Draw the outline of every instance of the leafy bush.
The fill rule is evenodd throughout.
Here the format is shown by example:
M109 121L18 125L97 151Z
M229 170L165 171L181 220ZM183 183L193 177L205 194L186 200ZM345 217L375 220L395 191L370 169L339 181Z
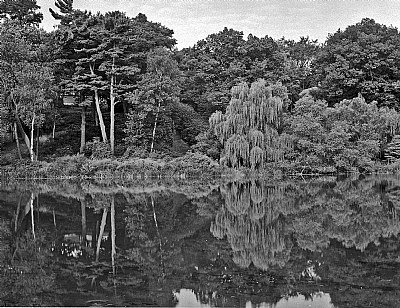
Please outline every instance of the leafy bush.
M216 172L221 170L220 165L209 157L205 155L198 153L188 153L183 156L172 160L166 165L175 172L180 172L192 174L203 172L202 173L212 172L210 173Z
M208 156L215 160L219 160L220 158L221 153L222 149L222 145L219 141L211 128L208 129L208 130L204 132L199 134L196 138L197 143L191 147L193 150L200 153Z
M85 154L91 158L92 159L101 159L110 158L112 157L110 144L105 142L102 142L98 140L93 140L95 141L89 142L87 143L85 149Z
M144 158L148 157L149 153L148 152L144 147L130 146L126 149L126 150L123 156L124 159L135 158Z
M87 159L83 165L80 171L80 174L85 176L88 177L108 177L112 178L118 165L118 162L109 158L105 158L101 159Z
M60 157L50 163L40 162L40 168L39 172L42 178L43 177L51 178L56 177L71 177L75 176L80 175L82 167L86 160L84 156L80 154L77 155Z
M396 111L386 108L378 108L375 102L368 104L362 96L349 100L344 100L332 108L328 107L327 102L316 100L307 94L296 103L293 116L289 120L290 125L289 129L295 140L297 156L296 161L305 165L314 167L320 165L334 166L339 171L343 172L359 170L365 172L373 171L383 149L387 142L387 136L394 132L400 117Z

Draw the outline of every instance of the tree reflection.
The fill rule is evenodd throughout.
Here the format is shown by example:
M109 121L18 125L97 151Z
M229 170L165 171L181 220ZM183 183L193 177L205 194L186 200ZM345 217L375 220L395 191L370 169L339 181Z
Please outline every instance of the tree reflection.
M52 270L54 266L54 261L51 257L51 243L53 238L49 237L45 231L37 225L38 218L38 210L40 206L37 192L31 191L18 196L18 203L15 212L7 218L7 214L2 213L0 220L1 224L1 254L0 258L1 266L0 278L1 288L1 293L0 302L2 305L21 306L29 306L33 305L46 306L53 306L59 304L52 292L55 284L55 276Z
M235 263L242 267L247 267L252 263L257 267L261 269L266 270L272 265L284 266L289 257L292 244L290 239L285 232L285 224L283 215L294 201L285 198L286 185L267 185L259 181L250 181L248 182L235 182L227 184L221 187L221 192L224 199L225 203L217 214L214 221L211 226L211 232L218 238L222 238L226 236L231 245L233 252L233 259Z
M400 182L397 178L357 177L337 180L337 178L292 179L276 182L266 180L238 181L216 186L192 187L183 193L189 185L169 187L162 183L146 186L102 184L92 182L70 183L61 182L54 186L46 182L35 186L31 183L21 184L18 189L5 187L1 194L0 235L2 268L0 300L3 305L86 305L93 304L125 306L174 306L177 300L176 294L181 289L193 290L199 303L221 306L245 306L247 302L257 305L263 303L276 304L281 298L303 294L307 299L321 291L330 294L333 302L339 306L368 306L369 302L395 304L400 278L398 271L400 249L398 245L399 226Z
M261 181L232 182L221 186L221 194L224 200L224 204L216 215L211 227L212 234L220 239L226 237L232 247L235 263L242 267L247 267L252 264L261 269L266 270L271 266L284 266L289 258L293 244L303 249L318 251L329 246L331 240L335 239L348 248L353 247L363 252L371 242L378 245L381 237L395 236L400 233L400 224L397 213L400 207L399 188L400 181L394 179L381 181L377 178L360 179L356 178L349 178L343 181L330 181L322 180L278 182L273 184Z
M400 204L394 197L398 192L398 181L390 181L390 187L387 181L384 189L381 181L376 178L370 179L348 179L344 181L337 182L332 187L322 189L313 201L307 200L310 205L308 211L300 211L294 215L289 216L290 228L294 234L300 247L314 251L328 247L330 239L335 239L348 248L354 247L359 250L364 251L371 242L378 245L381 237L387 238L400 233L400 224L397 214ZM300 204L305 201L299 200Z

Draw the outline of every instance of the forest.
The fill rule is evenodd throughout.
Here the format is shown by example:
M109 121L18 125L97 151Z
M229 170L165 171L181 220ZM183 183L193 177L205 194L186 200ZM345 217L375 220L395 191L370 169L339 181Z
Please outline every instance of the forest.
M279 171L283 173L394 172L399 171L400 143L400 34L397 28L380 24L369 18L327 35L325 42L321 43L307 36L294 40L249 35L245 38L242 31L225 28L204 38L189 48L177 49L173 31L139 12L135 18L119 11L96 13L74 8L73 0L55 0L56 10L50 9L52 16L59 24L52 32L41 29L43 15L35 0L1 0L0 6L0 159L3 169L15 174L33 170L40 176L111 174L144 170L174 174L180 170L199 171L232 169L253 172Z

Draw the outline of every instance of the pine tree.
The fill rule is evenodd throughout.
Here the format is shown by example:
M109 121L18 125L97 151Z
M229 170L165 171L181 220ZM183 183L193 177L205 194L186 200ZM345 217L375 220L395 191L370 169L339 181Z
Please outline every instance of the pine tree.
M32 25L36 25L40 24L43 19L43 14L36 11L41 8L37 4L37 0L0 0L0 18L8 18L12 20L18 20L21 24Z
M72 20L72 16L74 11L73 6L73 0L56 0L55 5L60 11L60 13L55 12L52 8L49 8L49 10L54 19L59 20L60 20L61 25L68 25Z
M250 88L244 83L237 86L233 87L231 93L232 97L225 114L218 111L211 116L209 121L212 129L224 147L221 156L221 162L232 168L246 167L254 169L263 168L266 162L275 162L283 160L285 153L292 149L292 141L289 135L284 134L280 134L282 123L282 115L284 111L284 105L287 100L286 88L279 84L268 87L263 79L253 83Z
M114 152L115 127L115 106L118 102L123 104L124 112L127 112L127 97L136 87L140 73L145 73L147 53L158 46L163 46L169 49L176 43L172 37L173 31L157 23L149 22L144 14L140 14L134 18L130 18L124 13L118 11L94 14L73 8L73 0L56 0L56 6L60 11L49 10L55 19L60 20L60 24L55 35L59 43L57 66L60 86L78 93L80 98L80 106L82 107L81 152L85 145L84 135L85 125L85 111L92 101L96 109L99 124L103 141L110 145L111 154ZM110 133L108 138L102 112L102 101L110 105Z

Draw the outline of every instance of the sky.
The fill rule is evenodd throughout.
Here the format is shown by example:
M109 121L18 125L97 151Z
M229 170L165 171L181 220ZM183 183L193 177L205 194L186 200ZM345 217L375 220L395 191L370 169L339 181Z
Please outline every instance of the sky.
M400 28L400 0L74 0L74 8L85 9L94 12L121 11L126 12L128 16L135 17L139 13L145 14L150 21L158 22L174 31L174 36L177 40L179 49L192 46L198 41L205 38L210 34L222 31L224 27L231 28L243 32L245 39L249 33L259 37L269 36L278 39L284 37L288 39L298 40L302 36L307 36L320 42L324 42L329 33L333 33L340 29L344 30L347 26L360 22L363 17L373 18L377 22L389 26ZM42 26L45 30L51 31L56 23L49 12L49 6L56 10L53 0L36 0L44 15Z

